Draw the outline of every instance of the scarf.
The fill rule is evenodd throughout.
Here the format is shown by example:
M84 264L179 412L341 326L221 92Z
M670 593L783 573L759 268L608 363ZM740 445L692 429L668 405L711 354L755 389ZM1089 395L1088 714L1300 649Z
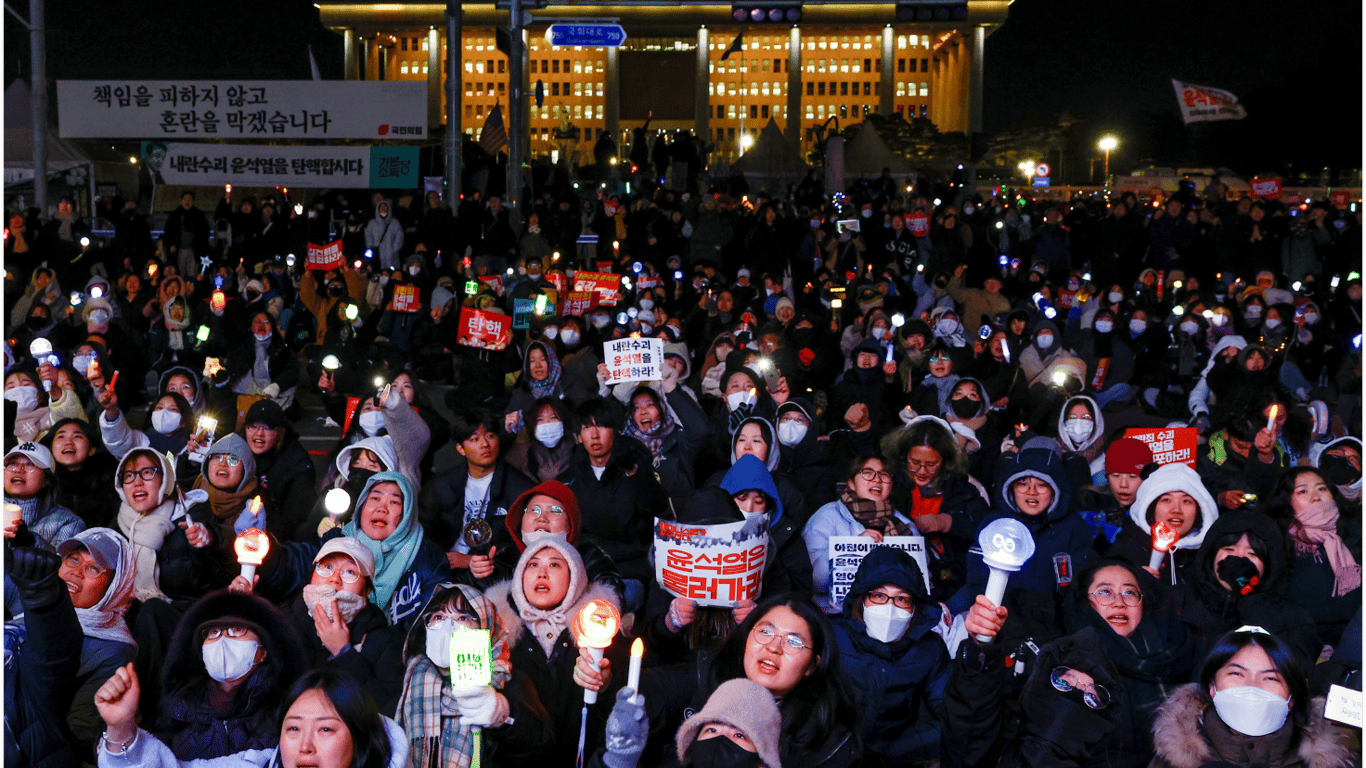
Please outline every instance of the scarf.
M220 523L231 525L251 497L257 494L258 479L253 476L244 477L244 481L236 492L221 490L213 485L201 474L195 478L192 489L205 491L208 495L208 500L215 518Z
M623 433L640 441L649 449L652 456L659 458L665 439L674 431L676 426L665 410L664 404L659 402L662 419L649 431L640 430L633 419L629 419Z
M757 406L757 402L754 404L745 404L738 407L729 413L727 421L728 431L730 435L734 436L744 421L748 419L754 414L754 410Z
M1339 511L1332 499L1314 503L1297 513L1289 528L1290 535L1295 544L1296 553L1303 557L1312 557L1319 562L1320 548L1335 574L1333 597L1340 597L1360 587L1362 583L1362 569L1337 533Z
M63 212L59 211L52 217L60 223L58 230L58 236L63 240L70 242L74 239L72 229L75 219L75 215L74 211L68 212Z
M548 376L543 380L536 380L531 376L528 364L525 375L530 390L535 399L554 395L557 391L561 374L561 367L558 357L548 345L536 341L528 347L527 355L529 361L529 352L536 347L542 350L546 358L548 369Z
M310 584L303 587L301 595L309 617L313 617L317 606L321 605L329 618L333 618L333 602L340 612L343 621L349 625L358 613L369 604L365 597L346 591L338 591L330 585L316 585Z
M375 564L375 574L371 598L374 603L387 611L389 603L400 582L415 560L424 539L424 529L415 520L415 494L410 481L402 473L387 471L373 474L353 508L358 512L342 528L344 534L355 539L372 552ZM373 540L359 528L359 511L371 488L379 482L395 482L404 496L404 515L395 530L382 541Z
M10 230L10 235L12 243L12 253L27 253L30 247L25 238L26 226L21 225L19 228Z
M524 621L526 627L538 642L549 659L554 650L558 637L568 628L574 610L588 586L584 576L584 568L581 557L570 544L557 538L539 540L536 545L530 546L523 552L514 570L511 593L520 618ZM522 587L525 568L531 557L547 548L555 549L569 564L570 580L565 597L558 605L544 610L534 607L526 598Z
M941 378L928 374L922 381L923 385L937 389L938 414L950 413L949 400L954 388L961 378L958 374L950 373L949 375Z
M131 542L133 554L134 576L133 598L140 600L155 598L168 599L159 586L158 554L166 536L176 529L176 524L173 519L177 504L177 500L173 497L165 500L150 512L144 515L137 512L125 502L121 504L117 517L118 528Z
M191 323L190 311L183 299L177 297L166 305L162 312L165 326L168 332L168 347L173 350L181 350L185 349L184 340L184 331ZM179 307L181 311L181 316L180 320L173 319L171 311L175 307Z
M878 502L859 498L852 490L846 489L840 497L840 501L865 528L878 530L887 536L901 536L914 535L914 531L903 524L895 517L895 510L889 501Z
M411 767L416 768L469 768L473 761L473 741L470 728L462 723L457 704L447 677L443 675L426 654L422 653L409 660L403 683L403 692L397 711L399 722L411 741L409 749Z

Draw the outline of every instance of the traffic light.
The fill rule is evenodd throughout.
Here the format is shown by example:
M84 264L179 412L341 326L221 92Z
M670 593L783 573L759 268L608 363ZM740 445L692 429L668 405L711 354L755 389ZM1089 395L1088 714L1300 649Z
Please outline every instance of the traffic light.
M896 6L896 20L900 22L932 22L966 21L968 13L968 7L966 2L940 2L932 0L900 0Z
M780 23L793 24L801 21L802 15L802 3L774 1L776 0L752 0L748 2L732 3L732 19L738 23Z

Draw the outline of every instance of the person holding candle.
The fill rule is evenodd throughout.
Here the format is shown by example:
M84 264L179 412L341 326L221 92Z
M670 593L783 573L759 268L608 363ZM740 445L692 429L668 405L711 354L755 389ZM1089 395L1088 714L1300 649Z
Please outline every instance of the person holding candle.
M1210 528L1219 517L1219 508L1196 472L1183 462L1159 467L1142 482L1129 509L1129 515L1114 543L1103 551L1104 556L1118 558L1145 569L1164 583L1174 584L1185 580L1185 573ZM1163 524L1176 533L1174 542L1158 542L1153 530L1157 524ZM1156 568L1151 567L1154 549L1159 549L1165 554Z
M16 512L12 518L7 515L4 521L4 535L6 539L13 539L19 526L23 526L38 539L38 546L56 547L85 528L87 524L72 512L56 502L53 486L53 458L49 449L42 444L27 442L12 447L4 456L4 482L2 499L7 512Z
M471 733L473 727L482 728L482 761L494 765L532 765L549 758L550 732L546 712L539 705L524 673L510 663L511 640L494 604L473 586L446 584L436 590L409 631L402 651L406 664L396 718L408 736L414 766L469 766L473 762L475 743ZM492 678L488 686L455 688L452 683L451 634L463 629L488 630L490 642L489 656Z
M528 545L518 561L511 579L494 585L484 592L496 608L510 640L512 668L524 674L548 714L553 746L550 765L572 765L577 748L585 690L598 692L597 703L589 706L585 755L591 755L600 746L604 725L616 692L623 682L613 679L612 669L626 666L628 643L616 637L605 650L606 657L596 662L587 644L570 629L575 618L591 601L604 601L620 611L620 598L609 586L590 580L577 550L558 536L546 536Z
M1207 446L1198 453L1197 471L1211 493L1215 496L1221 509L1232 510L1255 505L1255 498L1244 498L1248 495L1259 497L1267 495L1271 490L1276 474L1289 466L1288 457L1277 441L1278 425L1284 410L1272 421L1272 429L1267 429L1268 417L1253 408L1229 419L1225 428L1210 435Z
M134 597L141 601L159 598L187 602L203 594L209 587L206 577L215 572L212 560L218 525L205 501L208 495L201 490L182 494L176 486L176 473L170 458L150 448L131 449L120 461L116 475L116 487L121 501L116 520L118 530L131 541L135 571Z
M254 456L242 436L230 432L212 444L192 487L209 495L207 500L217 525L219 541L228 542L242 529L249 527L261 527L265 524L255 525L248 521L235 528L238 518L244 511L258 522L265 520L266 509L255 509L252 504L259 494Z
M294 540L310 542L320 537L333 528L342 525L350 519L350 503L344 512L338 515L326 509L325 500L330 491L342 489L352 501L361 496L370 477L380 471L399 471L397 455L390 434L376 437L368 437L341 448L323 482L323 487L308 517L294 533Z

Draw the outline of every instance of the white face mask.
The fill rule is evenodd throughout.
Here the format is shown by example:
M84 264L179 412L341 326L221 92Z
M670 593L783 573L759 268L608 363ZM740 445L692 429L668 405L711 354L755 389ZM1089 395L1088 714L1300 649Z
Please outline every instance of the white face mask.
M38 391L36 387L25 385L21 385L5 391L3 399L14 401L17 407L17 413L22 414L33 411L38 406Z
M976 209L975 206L968 205L963 208L964 214L969 216L973 215Z
M1049 349L1053 343L1053 334L1041 334L1036 337L1037 346L1041 349Z
M386 274L381 274L378 279L378 281L380 286L385 286L389 280L389 276Z
M1258 737L1273 733L1281 728L1288 717L1290 706L1289 701L1261 688L1249 686L1240 686L1217 691L1213 697L1215 708L1221 720L1236 732L1249 736Z
M1145 320L1131 320L1129 323L1129 328L1132 333L1136 335L1143 333L1146 330L1147 324Z
M564 434L564 426L562 422L549 422L536 425L534 432L536 439L547 448L551 448L560 442Z
M559 336L559 329L556 327L549 327L544 330L544 336L549 339L554 340Z
M1072 438L1074 442L1080 442L1086 439L1091 433L1094 427L1092 422L1079 418L1070 418L1065 421L1064 428L1068 436Z
M1260 318L1262 311L1261 305L1250 305L1245 308L1245 317L1251 319Z
M863 616L869 637L884 643L896 642L905 634L913 616L911 612L900 608L889 602L882 605L864 606Z
M568 531L563 531L557 532L538 530L523 532L522 539L524 544L530 546L541 540L554 538L568 543Z
M412 276L416 276L420 273L421 269L418 265L415 265L408 267L408 273Z
M608 325L609 319L607 316L601 315L594 315L591 319L592 324L595 328L600 330Z
M570 346L576 345L580 338L579 332L574 329L570 328L562 331L561 334L561 340L565 345Z
M767 514L767 511L757 511L747 512L743 510L740 510L743 518L747 521Z
M1214 326L1221 327L1227 324L1228 320L1228 315L1221 313L1215 313L1213 316L1211 321Z
M210 677L219 682L226 682L239 679L248 674L256 664L255 655L260 646L257 641L229 638L224 636L215 642L202 645L202 658Z
M1198 324L1193 321L1185 321L1180 324L1179 328L1185 333L1192 336L1196 334L1199 329Z
M653 300L648 298L641 298L639 301L639 308L642 310L652 310L655 305Z
M871 329L871 334L874 339L881 340L885 336L887 328L877 326Z
M1111 332L1113 329L1113 322L1108 320L1099 320L1094 323L1094 329L1098 332L1103 334Z
M97 309L90 312L88 320L91 325L100 326L107 324L110 317L108 311L101 309Z
M433 664L442 669L449 669L451 664L450 651L450 644L453 631L448 621L434 629L426 629L426 654Z
M73 360L73 364L78 372L80 372L84 376L90 364L94 361L95 357L91 355L76 355Z
M271 334L268 332L264 333L254 333L253 335L257 341L263 342L267 341L271 338Z
M734 411L742 406L748 405L752 405L757 401L757 397L749 390L743 390L743 391L732 393L726 396L727 405L730 411Z
M360 611L366 606L368 601L365 597L346 591L338 591L330 585L325 584L319 585L308 584L302 589L302 596L309 614L313 615L317 606L321 606L329 618L335 618L332 610L334 601L336 606L340 612L343 620L349 624Z
M379 432L385 426L382 413L378 411L369 411L360 415L359 420L359 424L368 437L375 437Z
M1263 322L1265 326L1268 330L1273 330L1281 325L1282 321L1276 318L1269 318Z
M1120 303L1124 297L1122 293L1118 292L1109 292L1108 297L1110 303L1115 304Z
M862 209L860 212L860 216L863 218L871 218L873 211L870 209Z
M1316 313L1306 313L1304 316L1304 320L1306 325L1313 325L1318 322L1320 316Z
M793 446L801 442L807 434L809 427L807 425L795 420L780 422L777 429L778 439L781 444L787 446Z
M178 428L181 422L181 414L165 409L153 411L151 415L151 422L154 429L161 434L169 434Z
M954 334L958 327L957 321L952 319L941 319L936 324L936 331L939 336L949 336Z
M640 331L642 335L646 335L650 334L653 330L653 326L651 324L644 322L640 322Z

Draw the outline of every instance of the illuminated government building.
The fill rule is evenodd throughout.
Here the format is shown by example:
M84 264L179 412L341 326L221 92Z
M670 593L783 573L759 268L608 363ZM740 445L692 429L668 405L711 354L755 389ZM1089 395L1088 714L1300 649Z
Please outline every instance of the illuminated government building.
M530 10L532 21L524 33L531 154L547 156L562 146L552 135L563 114L581 131L576 149L584 159L604 130L622 147L652 113L651 129L692 130L714 143L713 160L733 159L739 152L742 135L755 136L772 118L791 143L799 135L803 153L814 147L818 127L855 124L871 112L930 118L942 132L980 130L983 44L987 36L1005 21L1010 0L970 0L966 2L808 2L783 6L797 11L777 22L736 23L744 3L668 0L636 2L585 0ZM445 3L355 3L326 0L318 4L323 24L344 36L347 79L427 81L430 124L445 123ZM495 27L507 25L509 13L490 2L463 3L461 130L477 138L492 107L508 105L508 60L495 43ZM629 37L620 48L551 47L544 33L551 22L595 21L620 23ZM544 85L543 105L537 108L533 98L538 80ZM742 49L722 58L742 32Z

